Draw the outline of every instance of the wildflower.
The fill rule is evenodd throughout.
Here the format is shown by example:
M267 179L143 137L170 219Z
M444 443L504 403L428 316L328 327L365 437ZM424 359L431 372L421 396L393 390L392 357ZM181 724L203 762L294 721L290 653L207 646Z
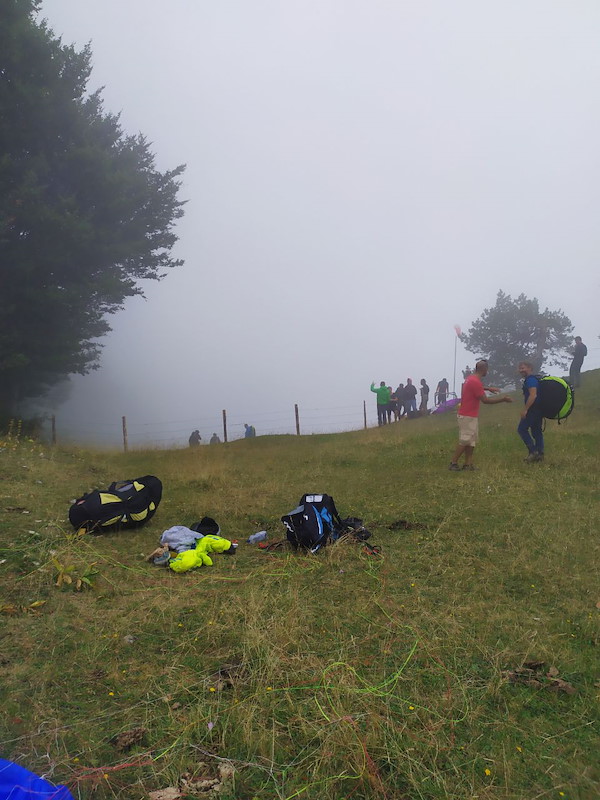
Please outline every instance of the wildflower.
M183 627L183 625L184 624L180 623L179 622L178 627Z
M75 762L79 762L80 759L78 757L74 757L73 760Z
M518 752L522 752L522 748L521 747L517 745L516 748L516 749Z
M268 686L270 687L266 687L267 692L268 691L272 691L272 687Z
M490 776L491 774L491 770L488 768L487 767L484 771L484 772L486 776Z
M103 776L104 779L108 779L108 777L109 777L107 773L104 773Z
M209 690L211 692L216 692L216 688L214 687L210 687Z
M112 691L108 692L108 695L112 697L113 695L114 697L114 693L115 692Z
M411 705L408 706L409 710L415 710L415 707Z

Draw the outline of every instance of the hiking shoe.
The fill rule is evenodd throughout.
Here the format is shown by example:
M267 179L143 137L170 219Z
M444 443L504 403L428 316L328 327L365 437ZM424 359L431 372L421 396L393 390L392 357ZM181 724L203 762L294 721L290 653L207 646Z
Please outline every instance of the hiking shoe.
M449 471L460 471L460 467L459 467L458 463L456 463L452 462L449 466Z
M538 454L534 453L529 453L529 455L524 459L524 463L533 463L539 460L538 458Z
M536 461L539 462L543 462L544 460L544 454L542 453L537 453L536 456Z
M465 464L462 468L462 471L477 471L477 468L472 464L468 464L470 465Z

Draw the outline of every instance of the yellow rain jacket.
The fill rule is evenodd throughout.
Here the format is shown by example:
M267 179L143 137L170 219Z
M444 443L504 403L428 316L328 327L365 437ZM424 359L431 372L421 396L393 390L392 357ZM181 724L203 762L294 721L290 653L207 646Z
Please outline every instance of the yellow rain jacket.
M185 572L203 565L212 566L213 562L208 553L221 553L229 550L232 546L231 541L221 537L213 535L206 535L198 541L195 549L182 552L169 562L169 568L178 573Z

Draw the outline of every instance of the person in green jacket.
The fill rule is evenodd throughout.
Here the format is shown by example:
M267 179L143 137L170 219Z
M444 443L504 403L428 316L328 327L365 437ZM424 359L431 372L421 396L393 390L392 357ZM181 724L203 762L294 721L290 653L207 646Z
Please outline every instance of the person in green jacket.
M379 388L375 388L375 382L373 381L370 388L372 392L376 393L377 397L377 407L378 425L380 426L387 423L387 411L390 406L391 398L391 391L386 385L385 381L381 381Z

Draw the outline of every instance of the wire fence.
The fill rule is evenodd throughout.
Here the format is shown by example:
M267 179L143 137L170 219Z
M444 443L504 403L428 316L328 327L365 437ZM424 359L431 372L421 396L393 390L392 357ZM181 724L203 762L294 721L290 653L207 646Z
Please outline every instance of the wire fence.
M46 434L53 444L64 442L92 442L114 446L121 445L125 451L147 447L171 448L187 446L190 435L197 430L201 438L200 445L208 445L213 434L218 437L220 443L246 438L246 424L253 426L257 436L268 435L310 435L351 431L378 425L374 406L369 408L364 400L362 405L300 408L297 404L289 410L263 411L246 418L236 414L230 415L226 410L209 415L197 415L186 419L145 421L124 416L111 422L90 420L89 424L73 424L67 417L63 418L58 414L48 418Z

